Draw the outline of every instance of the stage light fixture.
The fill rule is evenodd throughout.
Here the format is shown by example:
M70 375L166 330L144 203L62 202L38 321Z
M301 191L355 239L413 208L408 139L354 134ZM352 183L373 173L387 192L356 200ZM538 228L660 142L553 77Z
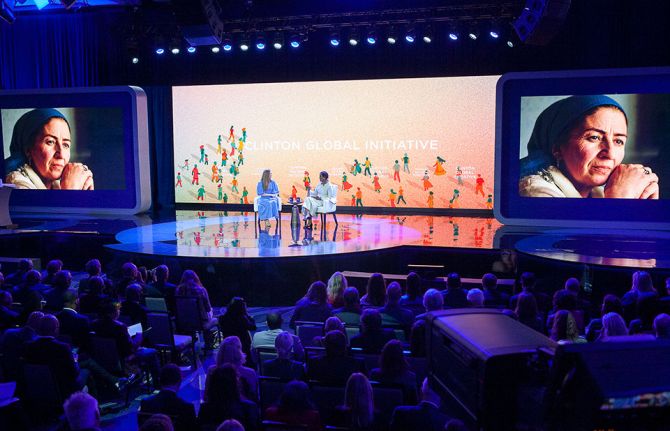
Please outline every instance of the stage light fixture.
M352 28L349 35L349 44L352 46L357 46L359 42L359 36L358 32L356 28Z
M165 53L165 49L160 47L156 49L155 52L158 55L163 55Z
M330 45L336 47L340 45L341 38L339 30L335 30L337 31L333 31L330 36Z
M392 45L396 43L397 41L397 33L394 27L390 27L387 32L387 42Z
M284 44L284 36L282 32L279 31L275 33L273 43L273 47L278 50L283 48Z
M300 35L296 33L293 33L289 38L289 43L292 48L296 48L300 47L301 41Z
M177 38L173 38L170 44L170 50L173 55L176 55L180 53L181 47L180 49L181 41L181 40Z
M413 27L409 27L406 32L405 37L406 42L410 43L414 43L416 39L416 33L414 28Z
M431 43L433 39L433 34L432 27L428 25L428 26L425 27L423 33L423 38L422 38L425 43Z
M470 39L474 41L478 39L480 34L479 30L476 24L473 24L470 28L468 32L468 36Z
M134 64L138 64L139 62L139 58L137 57L132 57L131 61L133 65Z
M190 46L187 48L187 52L190 54L192 54L196 52L196 48L192 46Z
M489 36L493 39L497 39L501 36L501 32L500 27L497 22L492 22L491 26L489 30Z
M180 48L176 47L172 47L174 48L171 48L171 53L174 55L176 55L180 53Z
M368 32L366 40L369 45L375 45L378 39L377 31L373 29L372 29L368 31Z
M9 24L11 24L15 22L16 18L13 12L9 7L4 1L5 0L0 0L0 18Z
M224 51L229 52L232 50L233 46L232 41L230 37L226 37L223 41L222 46L224 50Z
M219 46L212 46L211 48L211 52L216 54L220 52L220 50Z
M451 41L455 41L459 40L460 36L460 33L458 29L458 25L452 24L449 28L448 33L448 37Z
M513 41L509 40L507 40L506 44L509 48L513 48L514 46L514 45Z
M266 42L264 36L262 35L257 35L255 43L257 50L264 50L266 46Z
M240 46L240 50L243 51L248 51L250 45L249 44L249 38L246 34L241 37Z

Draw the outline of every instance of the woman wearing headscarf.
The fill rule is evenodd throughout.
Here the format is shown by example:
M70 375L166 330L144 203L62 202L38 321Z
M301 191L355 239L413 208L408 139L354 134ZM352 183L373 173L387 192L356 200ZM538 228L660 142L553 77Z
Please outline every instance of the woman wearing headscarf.
M544 110L537 119L528 144L528 156L521 160L519 190L520 196L537 197L591 197L653 199L659 199L658 178L649 167L638 164L622 164L628 132L628 122L625 112L619 103L605 95L573 96L557 101Z
M69 123L62 113L54 109L46 108L32 110L22 115L14 126L10 148L10 157L4 161L7 174L5 182L13 184L22 189L55 189L94 190L93 175L86 165L79 163L71 163L70 159L72 142Z

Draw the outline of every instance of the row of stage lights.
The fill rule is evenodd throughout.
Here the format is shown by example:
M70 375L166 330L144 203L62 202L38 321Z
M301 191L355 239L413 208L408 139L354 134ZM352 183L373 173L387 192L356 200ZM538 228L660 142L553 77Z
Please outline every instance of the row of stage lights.
M412 26L406 30L403 38L405 43L411 45L419 41L430 45L434 40L434 33L431 26L427 26L419 33ZM338 47L347 41L350 46L358 46L361 42L360 32L355 28L351 28L346 38L342 38L342 33L339 29L330 33L329 44L333 47ZM473 41L480 39L481 33L480 28L474 25L463 35L455 28L450 29L446 35L447 39L452 42L456 42L465 37ZM180 54L182 49L180 40L176 38L168 49L163 46L156 47L155 52L159 56L170 52L174 55ZM226 37L221 44L208 47L214 53L218 53L222 50L227 53L236 48L231 37ZM306 40L305 36L295 33L289 36L287 45L294 49L298 49ZM283 32L276 32L272 39L272 47L277 50L283 49L286 45L286 40ZM237 45L238 50L245 52L252 48L252 40L248 34L242 34ZM268 41L262 33L255 36L253 43L257 51L264 51L268 46ZM379 34L375 29L367 31L364 41L372 47L380 42ZM489 38L494 41L503 39L503 35L497 26L491 26L487 32ZM394 45L400 41L398 34L393 28L386 32L386 42L390 45ZM190 54L196 53L197 49L193 46L188 46L185 51ZM505 43L508 47L513 48L515 43L508 37ZM134 64L139 63L139 58L135 56L131 59Z

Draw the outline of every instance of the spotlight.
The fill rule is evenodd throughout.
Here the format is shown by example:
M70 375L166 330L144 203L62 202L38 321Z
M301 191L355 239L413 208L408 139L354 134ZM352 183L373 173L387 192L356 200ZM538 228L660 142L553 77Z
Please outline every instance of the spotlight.
M131 62L132 60L132 64L138 64L139 62L139 58L137 57L132 57Z
M397 42L397 33L394 27L390 27L387 34L387 41L388 43L393 45L394 44Z
M359 42L359 38L358 31L355 29L357 28L352 28L350 32L349 39L349 44L352 46L357 46Z
M456 41L459 39L460 35L460 34L456 25L452 25L449 30L448 35L449 39L452 41Z
M473 41L478 39L480 34L478 29L476 25L472 25L468 33L468 37Z
M278 50L283 48L284 44L284 38L283 33L279 32L276 32L274 36L273 47Z
M372 45L376 44L378 37L377 32L373 29L369 30L367 36L366 40L368 44Z
M165 49L163 48L157 48L155 51L156 54L159 55L163 55L165 53Z
M240 50L244 51L248 51L250 45L249 44L249 38L246 34L241 37L240 46ZM225 45L224 48L225 50Z
M426 43L431 43L433 39L433 34L432 27L430 26L426 26L423 33L423 41Z
M501 35L501 31L499 26L497 22L493 22L489 30L489 36L494 39L498 39Z
M256 40L255 45L258 50L264 50L266 46L266 42L264 37L262 35L258 35L256 38Z
M416 39L416 33L413 27L409 27L405 35L405 40L409 43L414 43Z
M340 33L339 31L335 31L331 33L330 38L330 43L331 45L336 47L340 45L340 39L341 41Z
M300 35L298 34L292 34L289 39L289 43L292 48L296 48L300 47L301 42Z
M176 55L180 53L180 48L176 47L172 47L174 48L171 48L171 53L174 55Z
M506 44L509 48L513 48L514 47L514 43L510 40L509 39L506 43Z
M195 53L196 52L196 48L192 46L190 46L187 48L187 52L191 54Z
M222 44L224 51L228 52L232 50L233 46L232 41L230 37L225 37Z
M180 45L181 43L179 39L175 38L176 39L173 39L170 45L170 50L173 55L176 55L180 53Z
M220 50L219 46L214 46L211 48L211 52L215 54L220 52Z

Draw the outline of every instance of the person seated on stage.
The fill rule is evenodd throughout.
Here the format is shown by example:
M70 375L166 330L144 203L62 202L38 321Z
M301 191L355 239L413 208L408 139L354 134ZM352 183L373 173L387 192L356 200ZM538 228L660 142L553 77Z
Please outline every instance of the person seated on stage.
M100 429L100 414L97 400L89 394L82 392L76 392L69 397L65 402L63 407L68 426L71 431L94 431Z
M384 424L379 422L377 411L374 406L373 390L369 380L364 374L358 373L353 373L347 381L344 392L344 401L343 405L337 406L331 420L334 425L351 430L367 430L371 431L380 430L384 430L388 428L388 424Z
M670 314L662 313L657 316L654 320L653 326L655 335L657 339L670 339Z
M33 263L31 259L21 259L18 263L18 270L6 276L4 280L4 285L5 289L19 285L24 279L25 274L29 271L33 269Z
M366 288L366 294L361 298L360 302L363 309L370 308L380 308L384 307L387 301L386 292L386 283L382 274L378 273L373 273L368 280Z
M311 227L312 223L311 218L317 214L317 210L324 205L324 201L333 198L333 192L330 184L328 180L329 174L325 171L321 171L319 176L320 182L307 196L303 205L303 213L306 227Z
M142 295L142 289L141 285L134 283L126 287L126 298L121 304L120 314L128 317L131 324L142 323L143 328L147 328L147 309L140 303Z
M399 305L400 300L402 296L402 288L398 282L391 282L388 286L386 291L387 301L386 305L383 308L379 309L382 319L382 326L401 326L408 336L411 327L414 321L414 316L411 311Z
M319 412L312 403L309 396L309 388L305 382L295 380L290 382L285 386L277 404L267 408L265 412L265 417L269 420L283 422L292 425L305 425L307 431L319 431L323 429Z
M235 419L241 422L247 430L258 430L259 414L257 404L245 398L240 388L240 383L236 367L227 363L208 372L208 376L205 388L204 401L201 405L198 418L200 426L220 424L223 420Z
M328 303L330 304L332 308L336 309L344 306L344 300L343 295L345 290L349 286L346 277L339 271L332 274L328 281L327 286Z
M445 424L451 420L449 416L443 413L440 409L441 398L430 386L427 377L423 382L420 393L421 400L417 406L399 406L394 409L390 424L390 431L402 431L412 429L427 431L443 431Z
M249 315L246 303L244 299L240 297L233 297L231 301L226 309L225 313L218 318L218 323L219 329L223 338L230 336L234 336L238 337L242 345L242 349L248 360L252 360L251 353L251 347L252 341L250 331L255 331L257 328L254 318Z
M13 299L11 294L7 291L0 291L0 333L5 330L14 327L18 322L19 317L19 313L11 309L13 303Z
M360 358L349 356L346 341L346 337L341 331L331 331L326 334L324 341L325 353L310 359L307 364L307 375L310 380L316 380L335 384L344 385L347 380L352 373L359 372L365 373L365 362Z
M447 289L442 292L444 299L444 309L455 308L468 308L470 305L467 300L467 292L462 288L460 275L454 272L447 275Z
M443 295L438 289L428 289L423 296L423 304L426 311L425 313L417 315L410 334L410 349L414 357L424 357L426 353L425 349L426 333L425 335L426 323L426 318L429 312L438 311L443 309Z
M275 346L277 353L277 358L268 360L263 363L263 375L272 377L276 377L285 380L304 380L306 377L305 367L304 363L291 359L292 355L294 340L293 336L287 332L281 332L275 339Z
M258 202L258 214L259 220L265 220L267 229L270 225L269 219L274 218L279 220L279 203L276 198L279 194L279 190L276 182L272 180L272 174L270 169L264 169L261 179L257 185L257 194L261 197Z
M246 354L243 352L240 340L237 336L227 336L222 342L216 356L216 363L207 370L207 378L205 383L206 387L209 380L209 375L216 369L221 367L225 364L231 364L235 369L239 377L241 394L247 399L256 402L259 400L259 395L258 378L255 370L251 368L244 366L246 359Z
M414 405L417 401L417 387L416 374L412 372L404 356L403 347L401 342L397 340L391 340L383 347L379 360L379 368L374 368L371 372L370 379L382 383L401 385L403 390L404 398L404 403L408 405Z
M367 309L363 311L361 318L361 331L359 335L353 336L350 343L352 347L363 349L363 353L375 354L380 353L382 349L387 342L396 338L393 329L382 328L382 317L379 311L375 309Z
M281 313L277 309L266 314L266 322L269 330L255 332L252 341L252 348L255 349L260 347L271 348L275 346L275 340L278 335L285 332L281 328L283 324L283 319ZM304 360L305 356L304 348L301 343L300 338L293 334L288 333L293 337L292 349L293 359L300 360Z
M601 316L613 312L623 316L623 308L620 300L616 295L608 294L603 299L601 307ZM594 318L588 324L585 332L587 341L592 342L598 338L603 326L602 322L602 318Z
M175 311L175 301L174 297L175 295L176 285L169 282L169 269L167 265L159 265L154 269L155 282L147 284L147 285L144 291L144 297L150 297L165 298L166 303L168 310L173 315Z
M45 300L46 300L45 309L57 312L58 311L62 310L65 302L65 294L70 288L72 281L72 277L70 271L62 270L55 274L52 285L52 289L46 292L44 296Z
M347 287L344 292L343 296L344 306L340 308L333 310L333 315L342 321L346 325L360 325L361 308L358 289L354 287Z
M289 324L290 328L295 329L297 321L319 322L323 322L332 315L332 310L327 301L327 288L325 284L319 280L310 285L306 295L297 302Z
M5 178L6 183L13 184L22 189L55 189L94 190L93 174L85 164L70 162L72 141L69 123L62 113L54 109L43 108L32 110L22 115L14 126L10 147L10 157L4 161L7 174Z
M482 276L481 282L484 293L484 303L486 307L505 308L509 305L509 295L498 288L498 279L493 273L487 273Z
M104 280L99 276L94 276L89 279L87 284L88 292L81 295L80 293L79 302L79 312L87 314L96 314L101 312L103 305L112 300L102 292L105 286Z
M89 284L92 277L101 277L104 282L104 287L103 291L107 292L111 292L113 289L113 283L106 275L102 273L102 267L101 262L97 259L90 259L85 265L84 270L89 276L79 281L78 290L80 296L89 292L90 289Z
M586 339L580 336L575 320L570 311L564 310L559 310L556 314L553 327L551 329L550 338L560 344L586 343Z
M406 282L406 289L405 293L401 298L399 304L401 306L412 311L413 315L416 316L425 312L425 309L423 305L423 300L421 282L421 278L416 272L410 272L407 277Z
M196 428L196 417L194 405L180 397L178 393L180 389L182 380L181 372L178 366L174 364L168 363L160 369L160 391L156 394L141 401L140 407L140 411L144 413L159 413L179 418L174 425L176 430L191 430Z

